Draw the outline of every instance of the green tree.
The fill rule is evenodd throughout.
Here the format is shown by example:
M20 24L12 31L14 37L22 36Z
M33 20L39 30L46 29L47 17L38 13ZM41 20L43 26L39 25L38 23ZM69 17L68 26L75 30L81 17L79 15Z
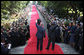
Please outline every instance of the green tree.
M74 18L77 18L77 15L80 15L80 12L83 12L83 8L82 5L83 5L83 2L82 1L46 1L46 2L45 1L39 1L39 2L42 6L45 6L46 9L47 9L48 12L50 12L50 9L54 10L54 13L60 17L65 17L66 16L68 18L67 15L69 15L69 16L73 16ZM72 11L72 13L70 14L69 11ZM80 12L77 12L78 9ZM46 2L48 2L46 3ZM72 9L73 9L73 10ZM74 13L75 12L75 13Z
M3 18L7 19L9 15L11 15L15 13L20 12L20 10L24 9L27 5L29 2L30 1L1 1L1 18Z

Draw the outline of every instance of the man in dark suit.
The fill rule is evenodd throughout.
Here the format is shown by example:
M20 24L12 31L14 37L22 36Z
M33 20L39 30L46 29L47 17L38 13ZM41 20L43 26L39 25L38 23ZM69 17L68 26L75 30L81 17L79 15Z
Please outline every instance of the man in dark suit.
M55 41L56 35L55 28L56 30L57 25L55 25L55 22L52 22L50 29L49 27L48 39L48 44L46 48L48 50L51 42L52 40L52 50L54 50Z
M45 30L42 26L40 19L39 18L36 22L37 32L36 34L37 38L37 51L39 48L39 40L40 42L40 52L43 48L43 45L42 47L43 43L43 37L45 37ZM40 22L39 23L39 21L40 21Z
M79 22L77 25L77 28L75 32L75 47L77 51L78 49L78 43L79 39L81 36L80 37L81 32L81 28Z

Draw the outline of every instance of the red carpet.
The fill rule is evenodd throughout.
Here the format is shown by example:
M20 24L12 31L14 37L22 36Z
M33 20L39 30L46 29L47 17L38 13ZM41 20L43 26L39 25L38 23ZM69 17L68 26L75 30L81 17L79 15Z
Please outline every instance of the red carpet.
M32 5L32 11L30 23L30 39L28 40L28 44L24 49L24 54L64 54L62 50L59 45L56 45L55 43L55 48L53 52L51 48L52 47L52 43L50 46L50 49L48 50L45 49L48 43L48 38L46 33L46 37L44 41L43 39L43 50L42 51L38 50L38 52L36 47L37 45L37 40L36 35L37 29L35 23L37 22L35 22L38 18L39 20L39 15L36 9L35 5Z

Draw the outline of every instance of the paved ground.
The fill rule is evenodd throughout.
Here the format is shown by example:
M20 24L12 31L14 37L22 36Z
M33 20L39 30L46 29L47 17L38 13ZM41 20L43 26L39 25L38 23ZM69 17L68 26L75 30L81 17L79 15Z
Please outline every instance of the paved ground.
M73 49L70 45L63 43L55 43L57 44L61 47L65 55L66 54L78 54L80 53L76 52L74 48Z
M27 17L28 21L29 26L30 25L31 13L31 9L30 9ZM30 6L30 8L31 8L31 7Z
M60 45L61 48L62 48L62 50L63 50L64 54L78 54L79 53L74 50L71 46L64 43L56 43L56 44ZM24 48L26 47L27 43L24 46L19 46L19 47L17 47L10 50L10 54L24 54ZM42 21L47 32L46 26L47 27L46 21L44 20L43 16L41 14L38 10L39 16ZM28 21L30 21L30 18L29 19ZM32 17L30 16L30 17ZM31 12L30 12L31 13ZM30 22L29 22L30 23Z
M65 55L66 54L80 54L78 53L69 45L62 43L55 43L57 44L61 47ZM10 54L24 54L24 48L26 47L27 43L23 46L20 46L12 49L10 50Z
M11 54L24 54L24 49L26 46L28 42L27 41L25 45L13 48L8 52Z

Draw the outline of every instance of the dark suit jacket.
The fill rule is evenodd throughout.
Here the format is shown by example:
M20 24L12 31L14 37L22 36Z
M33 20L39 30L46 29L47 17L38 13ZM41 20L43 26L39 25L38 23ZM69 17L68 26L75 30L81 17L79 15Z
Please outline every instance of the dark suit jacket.
M48 22L47 27L48 31L51 26Z
M52 25L49 29L48 37L52 39L55 39L56 37L56 29L57 25L53 26Z
M1 54L8 54L9 50L6 48L1 44Z
M36 23L37 30L36 37L37 35L37 39L43 39L41 38L45 37L45 29L44 28L40 26Z

